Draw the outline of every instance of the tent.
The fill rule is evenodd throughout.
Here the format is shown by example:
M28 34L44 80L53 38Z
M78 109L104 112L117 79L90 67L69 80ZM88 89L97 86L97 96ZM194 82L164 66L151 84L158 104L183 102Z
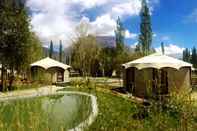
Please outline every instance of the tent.
M190 89L191 81L191 71L192 65L189 63L164 55L155 53L151 55L123 64L123 79L124 87L130 92L134 95L140 97L146 97L152 95L160 95L167 94L172 90L176 88L177 89L183 88L184 89Z
M36 62L31 64L31 69L33 80L35 77L37 71L38 73L38 70L43 71L45 75L46 77L46 75L50 76L50 80L52 83L61 82L66 82L66 81L69 76L69 68L70 70L71 66L65 64L57 61L48 57L46 58L45 58Z

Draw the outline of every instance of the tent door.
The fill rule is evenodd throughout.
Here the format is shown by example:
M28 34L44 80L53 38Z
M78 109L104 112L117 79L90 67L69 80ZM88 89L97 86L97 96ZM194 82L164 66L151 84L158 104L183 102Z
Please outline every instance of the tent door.
M64 73L59 71L57 73L57 82L63 82L64 80Z
M168 91L168 75L167 71L166 71L163 69L159 70L155 69L153 69L153 75L152 90L153 94L158 95L162 95L170 93Z

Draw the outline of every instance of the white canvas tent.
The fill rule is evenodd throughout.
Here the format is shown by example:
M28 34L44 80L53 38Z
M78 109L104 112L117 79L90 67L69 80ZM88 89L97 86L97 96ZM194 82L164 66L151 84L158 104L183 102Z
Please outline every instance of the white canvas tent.
M158 90L159 90L165 94L170 92L169 91L173 88L189 88L191 83L191 70L192 64L161 54L154 54L123 64L124 71L123 75L124 85L127 89L135 95L140 97L144 97L146 96L148 91L146 90L151 90L152 94L157 94Z
M38 69L39 68L44 70L45 72L46 73L51 75L51 80L53 83L58 82L65 82L69 76L69 68L71 68L71 66L65 64L57 61L48 57L46 58L45 58L36 62L31 64L31 69L33 73L34 71L34 69Z

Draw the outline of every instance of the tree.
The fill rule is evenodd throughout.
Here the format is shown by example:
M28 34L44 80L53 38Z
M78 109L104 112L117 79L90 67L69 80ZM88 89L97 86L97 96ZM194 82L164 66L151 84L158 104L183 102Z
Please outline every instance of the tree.
M125 30L121 21L119 17L118 18L116 22L117 25L116 26L115 34L116 40L116 50L117 54L122 52L124 47L124 42L125 34Z
M62 62L63 56L62 43L61 39L60 41L59 50L59 61Z
M139 44L141 45L139 45L141 50L144 55L148 55L149 54L151 50L152 38L152 34L151 19L149 8L147 4L146 0L142 0L142 6L140 14L141 18L140 31L139 40Z
M125 58L124 54L125 55L124 49L125 49L124 41L125 39L125 30L121 21L119 17L118 18L116 22L117 25L116 26L115 34L116 40L116 46L115 53L113 57L115 57L113 61L114 66L113 66L116 71L116 73L119 77L121 73L121 65L124 60L123 57Z
M72 67L73 67L81 72L83 76L96 76L95 71L93 70L98 69L94 66L98 65L99 55L100 51L100 47L98 45L94 36L89 36L91 35L84 37L77 38L79 39L73 44L72 59Z
M164 43L162 41L161 46L162 54L164 55L165 54L165 50Z
M53 58L53 41L51 39L50 43L49 56L51 58Z
M99 58L100 64L100 68L102 72L102 76L106 76L111 77L114 69L114 65L115 61L114 63L115 58L114 56L115 52L115 48L105 47L107 48L102 48L101 51Z
M193 47L192 52L191 58L191 62L196 69L197 67L197 52L195 47Z
M7 90L6 87L5 89L6 85L5 79L9 79L9 90L11 86L14 78L14 70L18 71L19 72L27 68L28 62L29 48L31 45L31 43L29 43L29 40L31 33L29 29L30 25L29 24L29 18L27 14L27 11L25 7L25 3L21 0L1 0L0 7L0 50L1 54L2 72L2 86L1 90ZM8 69L11 70L10 77L8 78L5 77Z
M187 62L191 62L191 56L190 51L187 47L183 52L183 60Z

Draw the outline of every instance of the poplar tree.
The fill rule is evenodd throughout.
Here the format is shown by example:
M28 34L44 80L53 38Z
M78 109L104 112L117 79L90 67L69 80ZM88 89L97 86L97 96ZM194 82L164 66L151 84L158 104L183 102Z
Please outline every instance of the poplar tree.
M161 46L162 54L164 55L165 54L165 50L164 43L162 41Z
M51 39L50 44L49 53L49 57L52 58L53 56L53 41Z
M119 17L118 18L116 22L117 25L116 26L115 34L116 42L116 49L117 53L121 53L123 51L124 47L125 32L125 30L121 21Z
M62 41L60 39L59 52L59 61L62 62L63 56L62 45Z
M192 52L191 58L191 62L196 69L197 66L197 52L195 47L193 47Z
M140 30L139 41L141 51L144 55L148 55L149 54L151 50L152 38L152 34L151 19L149 8L147 4L146 0L142 0L142 6L140 14L141 18Z

